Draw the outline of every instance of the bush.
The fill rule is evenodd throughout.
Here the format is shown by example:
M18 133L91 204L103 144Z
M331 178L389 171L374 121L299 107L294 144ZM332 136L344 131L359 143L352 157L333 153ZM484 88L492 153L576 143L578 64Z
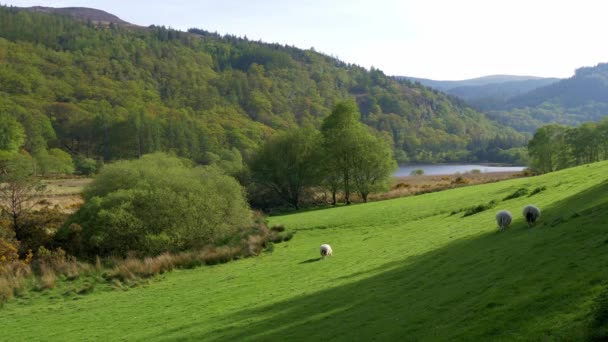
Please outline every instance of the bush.
M53 148L48 151L44 150L40 151L35 154L35 158L39 172L44 175L51 174L72 174L74 171L74 164L70 154L62 150L57 148Z
M469 172L472 174L480 174L481 172L482 171L478 169L474 169Z
M281 232L285 231L285 227L282 225L277 225L279 226L274 226L270 228L271 230L272 231L277 232Z
M493 200L485 204L481 204L476 206L470 207L464 210L464 212L463 217L470 216L484 211L492 208L496 206L498 202L495 200Z
M529 197L530 197L539 193L545 190L546 190L546 186L541 186L543 187L538 187L533 190L528 196Z
M67 221L69 215L60 211L58 208L44 207L37 211L33 211L24 213L21 220L20 231L20 254L24 255L28 250L37 251L41 246L50 247L57 229Z
M175 252L190 249L198 249L234 232L236 228L250 223L250 213L241 186L232 178L223 174L215 167L193 167L182 159L159 153L144 156L136 161L122 161L106 166L84 191L85 202L69 222L63 225L58 235L66 246L75 243L72 239L79 236L83 253L89 256L114 254L125 256L130 250L142 255L157 255L168 251ZM73 228L79 225L83 231L75 233Z
M526 188L520 188L513 193L505 197L503 200L504 201L520 197L525 195L528 194L528 189Z
M414 169L416 170L412 170L410 173L411 176L417 176L422 175L424 174L424 170L422 169Z
M457 176L453 181L452 179L451 184L461 185L463 184L467 184L470 182L467 179L461 176Z
M405 183L401 182L397 184L392 188L395 189L407 189L411 187L412 186L408 183Z
M91 158L87 158L82 156L79 156L75 161L75 170L78 174L85 175L91 175L97 172L98 166L97 161Z
M13 244L9 242L4 239L0 238L0 269L2 269L3 265L6 265L14 261L18 260L19 257L18 252L18 247Z

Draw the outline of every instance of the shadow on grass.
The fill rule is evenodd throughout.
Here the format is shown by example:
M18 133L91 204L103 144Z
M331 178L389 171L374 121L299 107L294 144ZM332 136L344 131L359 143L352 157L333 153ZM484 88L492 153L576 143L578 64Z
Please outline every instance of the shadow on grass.
M241 311L217 318L216 330L209 334L197 335L198 322L190 323L156 337L171 340L245 341L343 340L382 341L405 340L583 340L589 317L589 308L585 306L597 294L597 290L607 278L604 267L608 261L605 242L608 232L603 225L608 217L607 183L557 203L552 207L543 209L543 218L547 222L556 217L565 217L559 226L545 226L541 229L528 229L522 217L516 218L510 231L502 233L488 233L457 241L428 253L384 265L369 277L269 305L245 308Z
M298 264L304 264L317 262L323 259L320 257L316 258L314 258L303 261Z

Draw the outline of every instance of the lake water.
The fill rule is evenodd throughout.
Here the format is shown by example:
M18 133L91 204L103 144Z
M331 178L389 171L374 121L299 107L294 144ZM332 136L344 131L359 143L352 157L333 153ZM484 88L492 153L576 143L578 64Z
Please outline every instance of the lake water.
M396 177L409 176L412 171L418 169L424 170L424 175L445 175L470 172L475 169L479 170L483 173L494 172L519 172L526 168L522 166L505 167L499 166L491 166L468 164L455 164L433 165L431 164L427 165L421 164L423 165L404 165L399 167L395 174Z

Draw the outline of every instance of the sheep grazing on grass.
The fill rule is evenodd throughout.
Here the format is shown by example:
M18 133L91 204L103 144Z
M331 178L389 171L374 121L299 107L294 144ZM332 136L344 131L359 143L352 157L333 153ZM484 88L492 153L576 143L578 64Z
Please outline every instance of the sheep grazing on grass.
M533 205L528 205L524 207L523 212L523 216L525 217L527 224L528 222L528 227L530 227L540 218L541 212L539 208Z
M502 231L504 230L511 224L512 220L512 216L510 212L506 210L502 210L498 212L496 216L496 220L499 226L501 232Z
M328 244L322 244L320 247L320 253L323 258L324 258L327 256L332 256L332 251L333 253L331 246Z

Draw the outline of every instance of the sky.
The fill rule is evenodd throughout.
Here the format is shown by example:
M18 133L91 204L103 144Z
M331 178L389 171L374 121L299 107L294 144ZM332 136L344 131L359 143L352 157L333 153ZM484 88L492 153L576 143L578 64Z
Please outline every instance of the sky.
M145 26L162 25L182 30L194 27L222 34L231 34L265 42L286 44L306 49L313 47L317 51L337 57L346 62L381 69L388 75L401 75L443 80L457 80L497 74L525 75L566 78L572 76L576 68L608 62L608 45L604 36L608 29L608 1L600 0L391 0L311 0L304 1L268 0L173 0L169 1L119 0L0 0L1 4L23 7L32 6L69 7L76 6L102 9L134 24Z

